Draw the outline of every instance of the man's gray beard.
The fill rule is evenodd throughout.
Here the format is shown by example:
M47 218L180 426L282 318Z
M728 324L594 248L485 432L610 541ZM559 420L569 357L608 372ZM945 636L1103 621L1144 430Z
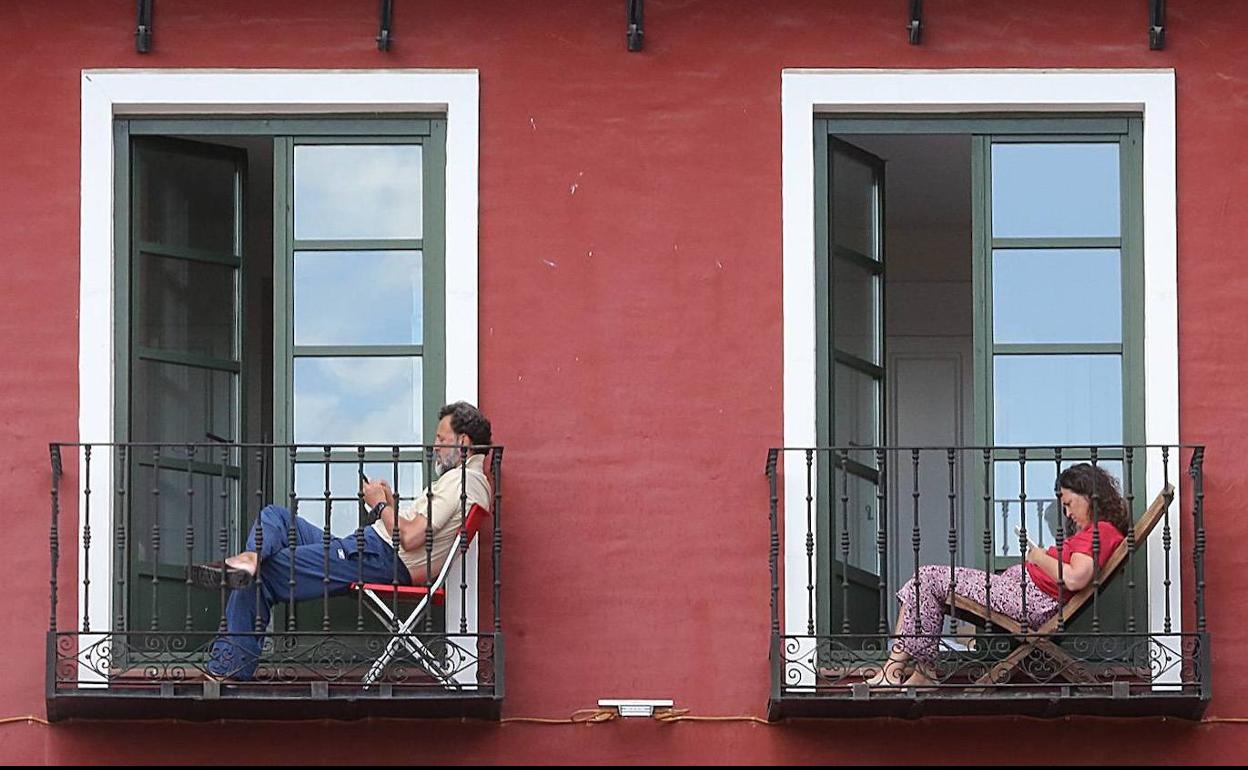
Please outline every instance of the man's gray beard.
M449 458L445 459L441 456L435 457L435 467L438 477L457 467L456 457L452 454Z

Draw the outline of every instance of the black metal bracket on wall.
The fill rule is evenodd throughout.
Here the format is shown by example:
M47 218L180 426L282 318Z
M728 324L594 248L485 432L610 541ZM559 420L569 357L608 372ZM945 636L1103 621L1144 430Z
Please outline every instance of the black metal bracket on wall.
M137 0L136 20L136 52L141 53L150 52L152 32L152 6L153 0Z
M639 51L643 48L644 26L644 13L643 0L626 0L628 25L627 30L627 49L631 52Z
M1149 46L1151 50L1161 50L1165 48L1165 0L1150 0Z
M391 33L393 17L393 0L380 0L380 15L379 32L376 38L378 50L384 52L390 50L391 42Z
M922 33L922 0L910 0L910 17L907 25L909 42L912 45L917 45L921 43Z

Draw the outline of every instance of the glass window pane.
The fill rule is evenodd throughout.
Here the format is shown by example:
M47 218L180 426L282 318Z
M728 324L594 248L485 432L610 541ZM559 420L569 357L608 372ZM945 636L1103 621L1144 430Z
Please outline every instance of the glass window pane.
M420 239L423 231L422 190L422 149L421 145L301 145L294 149L294 230L297 239L374 239L391 238Z
M348 463L330 462L331 532L337 538L354 532L359 522L360 509L357 494L360 488L357 464L353 461ZM299 516L319 527L324 527L325 501L325 465L321 461L297 461L296 468L296 492ZM364 463L364 471L370 480L385 480L398 490L401 498L399 504L404 507L425 485L421 463L399 462L397 487L393 463ZM287 496L282 504L290 504Z
M1121 356L1115 355L1000 355L994 357L994 443L1005 446L1043 445L1121 444L1122 439L1122 411Z
M219 536L224 528L226 536L226 556L236 553L239 543L233 523L233 508L222 511L221 494L224 490L231 505L238 501L238 481L231 478L222 479L219 475L191 473L181 469L155 468L151 463L151 451L136 449L129 490L131 517L131 544L138 561L151 563L154 555L153 527L159 517L160 533L159 563L166 565L185 565L187 561L187 523L192 526L191 563L222 559ZM161 457L185 460L186 452L169 447Z
M136 360L132 388L131 420L133 441L172 442L205 442L208 431L230 441L234 436L237 374L233 373L147 360Z
M877 259L876 239L877 219L875 177L873 168L849 155L833 150L831 154L832 168L831 215L831 243Z
M1122 341L1120 254L1116 249L1049 250L994 250L992 268L993 296L993 333L995 343L1078 343L1095 342L1118 343Z
M1119 178L1119 149L1117 143L1048 143L1028 144L1001 143L992 145L992 229L994 237L1116 237L1120 235Z
M141 253L139 257L136 338L139 345L169 351L193 353L229 360L234 358L235 268L225 265L168 258Z
M877 444L878 407L878 381L871 377L843 364L834 364L834 445L839 447L856 446L873 446Z
M422 360L418 357L301 357L294 360L294 439L296 443L367 444L417 444L422 442Z
M878 315L878 278L869 270L848 260L832 258L832 296L833 344L835 348L876 364L880 364L877 342L876 319Z
M850 473L846 474L837 469L834 474L833 506L832 511L836 533L832 540L833 545L832 558L842 562L843 553L840 535L847 517L849 539L848 548L850 565L872 572L878 572L878 553L876 540L879 521L878 510L878 486L872 481Z
M422 253L417 251L302 251L294 254L294 340L297 345L361 345L422 344L422 324Z
M141 145L136 154L137 178L137 226L139 240L162 245L207 250L227 255L238 255L235 246L236 169L234 163L228 159L199 156Z
M993 505L995 554L1002 556L1011 556L1017 558L1020 554L1019 539L1013 528L1021 525L1020 510L1025 512L1027 534L1031 540L1044 547L1055 545L1057 528L1062 525L1064 517L1053 488L1058 476L1057 463L1052 460L1025 461L1025 479L1020 479L1020 464L1016 461L1003 461L994 463L994 497ZM1102 460L1097 463L1117 480L1121 490L1123 475L1123 462L1115 460ZM1019 491L1023 480L1026 486L1026 500L1020 506ZM1064 460L1061 464L1062 469L1087 460Z

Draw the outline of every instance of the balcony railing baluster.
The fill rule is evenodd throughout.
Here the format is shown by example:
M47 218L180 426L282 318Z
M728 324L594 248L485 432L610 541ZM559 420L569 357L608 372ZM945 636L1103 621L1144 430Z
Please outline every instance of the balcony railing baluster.
M807 450L805 456L805 501L806 523L806 570L807 580L806 584L807 602L807 633L811 635L815 634L815 578L813 522L814 509L813 488L813 450ZM841 541L844 547L847 541Z
M197 448L192 444L186 446L187 460L185 476L186 490L186 523L184 529L184 541L186 561L184 582L185 586L185 606L184 629L190 633L193 627L192 565L194 561L195 527L194 510L194 476L192 470L197 459Z
M128 562L130 526L125 516L115 516L114 551L113 569L117 596L125 596L129 570L126 567ZM118 480L115 511L127 511L127 501L131 477L128 446L122 445L117 447L118 462L115 473ZM126 615L124 602L115 602L116 615L113 628L118 631L125 628Z
M1170 634L1172 629L1171 606L1172 597L1171 562L1172 534L1170 522L1169 510L1168 507L1163 515L1163 524L1162 539L1164 555L1163 561L1164 567L1164 579L1163 583L1165 592L1164 615L1163 627L1166 634ZM1162 447L1162 455L1163 475L1166 485L1170 482L1169 447Z
M1128 510L1134 512L1135 508L1134 481L1134 447L1126 447L1124 463L1124 489ZM1128 611L1127 631L1132 633L1136 632L1136 618L1135 614L1136 592L1135 571L1128 568L1127 573ZM1126 535L1128 558L1128 563L1134 563L1136 552L1136 545L1134 528L1130 528Z
M151 534L151 613L149 631L159 631L159 572L161 540L161 500L160 493L161 447L157 444L153 449L152 490L151 488L153 520Z
M340 582L337 558L356 558L356 577L363 579L364 518L339 540L334 512L346 501L363 508L361 487L338 489L340 464L362 473L367 463L381 464L394 479L396 507L402 506L404 474L423 459L429 481L434 479L433 446L305 446L215 441L210 444L50 444L52 474L49 543L49 714L58 719L84 703L125 702L118 712L102 707L96 714L119 715L164 702L175 713L193 713L226 691L205 675L238 640L264 640L255 674L240 678L241 668L258 662L241 655L229 662L230 696L273 698L276 693L316 682L329 683L329 689L312 687L312 699L349 702L339 713L356 713L362 692L382 692L387 697L369 699L363 708L387 714L388 704L432 699L460 703L445 715L497 715L501 686L501 529L498 522L502 447L459 448L456 502L462 520L475 503L493 511L492 560L479 569L466 561L471 549L463 524L450 523L458 540L444 558L462 563L439 567L432 527L427 540L425 585L456 612L424 612L410 629L365 622L366 593L356 591L356 616L340 627L332 599L347 588ZM267 578L253 580L243 589L245 630L235 631L228 611L235 578L202 562L219 562L247 545L235 540L250 535L258 552L265 548L266 533L257 514L266 507L273 481L268 470L278 462L278 482L295 515L303 507L325 511L318 537L309 538L301 522L275 531L285 546L312 545L319 553L311 568L320 573L321 589L310 591L322 610L315 630L297 620L298 602L281 597L288 609L280 636L271 638L262 600ZM58 629L61 570L76 569L81 600L69 629ZM408 590L399 570L408 570L396 551L390 590L376 589L376 608L389 607L400 621L412 610L395 586ZM61 510L76 510L80 548L77 569L60 558ZM485 499L469 498L468 457L482 451L495 454L480 466L493 488ZM290 593L305 598L306 567L289 560L277 578ZM100 507L93 493L99 481L107 480L110 537L98 538ZM474 616L474 592L492 607L492 615ZM66 506L69 479L77 485L77 506ZM65 474L63 459L68 450L74 474ZM111 629L98 629L100 606ZM397 525L390 535L391 543L401 542ZM389 645L392 657L377 659Z
M1192 448L1187 471L1192 478L1191 500L1176 501L1169 485L1172 446L854 447L777 448L769 451L766 469L770 494L773 654L772 715L818 715L956 713L987 697L1001 700L1003 710L1034 714L1042 702L1050 713L1097 713L1108 701L1139 703L1139 713L1191 715L1202 710L1210 695L1203 572L1207 540L1204 527L1203 448ZM1049 468L1055 478L1082 462L1121 480L1123 502L1133 517L1120 545L1107 540L1099 525L1110 514L1109 501L1097 488L1088 494L1090 528L1081 539L1095 566L1086 588L1079 592L1066 589L1070 563L1058 558L1054 584L1066 608L1051 615L1026 577L1027 557L1029 541L1070 558L1071 539L1059 499L1048 496ZM891 582L888 564L918 582L931 578L921 567L924 539L946 528L949 572L935 593L916 592L915 624L893 629L900 600L884 588ZM962 567L982 569L981 599L989 621L969 637L959 624L932 626L920 622L934 596L967 586L953 576ZM934 645L936 690L924 693L911 687L863 685L896 647L908 650ZM1178 629L1172 605L1177 592L1168 560L1177 528L1171 517L1192 515L1194 584L1182 587L1195 603L1196 630ZM780 529L799 527L802 551L789 563L805 573L784 581ZM781 482L785 471L807 474L815 467L832 469L827 496L814 496L814 481L805 475L797 488ZM799 590L806 621L786 630L781 621L786 588ZM855 545L872 527L876 530L878 575L864 584L861 571L872 568ZM1139 557L1151 542L1165 552L1149 584L1139 580L1147 566ZM854 481L868 467L853 460L858 456L872 456L882 475L877 489ZM1150 597L1164 608L1151 628L1139 629L1142 605ZM878 590L879 616L864 620L862 590ZM904 458L910 479L883 480L882 469ZM1144 499L1140 463L1146 459L1158 474ZM898 517L910 518L908 543L888 532L897 532ZM1017 577L1004 583L991 577L1005 566ZM887 504L900 493L911 497L908 507ZM823 623L815 611L828 611L840 622ZM967 537L964 528L978 528L982 520L982 538ZM945 474L930 473L939 457L945 462ZM816 523L832 522L831 533L821 533ZM864 495L875 494L875 504L864 507ZM887 696L900 697L894 710ZM1147 498L1148 511L1136 509Z
M356 468L361 484L357 492L357 526L355 532L356 559L357 575L356 582L361 585L365 582L363 572L363 555L365 544L364 527L370 523L365 520L368 509L364 497L363 486L365 478L364 467L365 448L359 445L356 449ZM364 620L364 591L356 591L356 630L361 632L365 629Z
M83 550L83 565L82 569L84 594L88 594L90 590L91 518L91 447L87 445L84 449L83 509L83 532L82 536ZM82 629L84 633L90 633L89 603L84 603L83 612Z

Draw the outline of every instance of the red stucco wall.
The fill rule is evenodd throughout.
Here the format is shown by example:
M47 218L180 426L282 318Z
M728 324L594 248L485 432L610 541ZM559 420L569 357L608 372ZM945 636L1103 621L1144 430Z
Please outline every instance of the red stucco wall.
M1179 285L1182 440L1207 443L1208 613L1214 640L1214 717L1248 716L1242 599L1234 592L1244 561L1248 393L1246 233L1248 229L1248 59L1242 52L1248 5L1234 0L1171 0L1166 51L1148 51L1146 2L954 0L928 4L924 45L905 44L905 2L866 0L653 0L646 4L646 51L624 51L624 0L398 2L393 52L375 50L376 2L328 0L156 0L154 52L134 53L132 2L0 3L0 261L0 493L7 536L0 547L0 717L43 712L47 586L47 441L77 439L78 392L77 361L80 70L106 67L477 68L481 87L480 183L481 401L507 450L505 598L507 716L564 716L603 697L671 697L697 715L764 714L769 686L765 450L781 440L781 328L780 71L786 67L1174 67L1178 85ZM35 761L220 761L226 749L249 761L793 761L1046 761L1060 739L1087 743L1087 761L1229 761L1243 755L1248 726L1149 721L1094 721L1095 744L1071 721L948 719L917 722L811 722L781 725L635 722L573 727L437 723L162 725L82 723L0 725L0 759Z

